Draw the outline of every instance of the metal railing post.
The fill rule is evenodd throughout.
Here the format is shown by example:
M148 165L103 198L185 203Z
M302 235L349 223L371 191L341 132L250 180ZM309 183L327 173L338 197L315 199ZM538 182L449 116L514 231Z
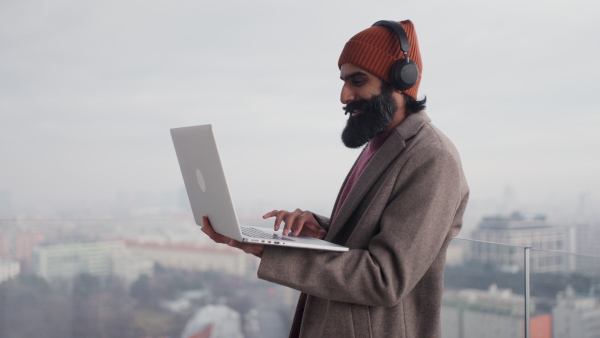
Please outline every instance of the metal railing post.
M530 338L530 251L531 247L524 247L524 259L525 267L524 271L525 275L525 326L524 324L525 330L525 338Z

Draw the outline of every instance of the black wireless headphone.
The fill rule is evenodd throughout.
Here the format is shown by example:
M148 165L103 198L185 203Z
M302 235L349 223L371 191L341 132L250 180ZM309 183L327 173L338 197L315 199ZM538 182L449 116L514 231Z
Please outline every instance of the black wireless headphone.
M415 62L409 59L408 52L410 49L410 44L408 38L404 29L398 22L389 20L382 20L373 24L372 26L381 26L386 27L393 31L397 35L401 49L404 54L404 58L395 61L390 71L390 79L393 86L399 90L406 90L412 88L417 82L419 74L419 69Z

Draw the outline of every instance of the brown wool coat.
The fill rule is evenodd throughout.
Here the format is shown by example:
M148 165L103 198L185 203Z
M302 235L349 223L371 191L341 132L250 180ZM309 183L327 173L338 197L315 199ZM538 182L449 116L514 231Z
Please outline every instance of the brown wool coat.
M440 337L440 311L443 287L443 273L447 246L460 230L469 192L458 153L450 140L431 124L425 111L408 116L391 134L364 170L342 206L332 225L326 217L316 216L322 227L328 231L327 240L348 246L351 250L342 253L314 250L274 247L265 247L258 272L259 278L300 290L301 294L290 334L291 337L412 337L417 338Z

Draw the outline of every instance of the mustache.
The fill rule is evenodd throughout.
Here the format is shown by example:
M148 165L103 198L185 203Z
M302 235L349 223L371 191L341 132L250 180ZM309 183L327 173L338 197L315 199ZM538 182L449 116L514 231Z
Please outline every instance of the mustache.
M347 104L346 106L342 107L345 112L345 115L350 114L355 111L358 110L362 111L366 111L369 105L369 101L367 100L357 100L359 101L354 101Z

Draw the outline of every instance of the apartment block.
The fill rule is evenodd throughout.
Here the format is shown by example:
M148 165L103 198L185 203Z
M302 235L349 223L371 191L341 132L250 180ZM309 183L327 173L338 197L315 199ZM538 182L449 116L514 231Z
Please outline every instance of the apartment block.
M125 242L129 250L137 255L151 260L169 268L185 270L208 271L218 271L240 276L245 276L251 272L254 273L252 268L256 263L254 257L246 254L239 250L219 245L201 245L169 243L153 243L130 241Z
M524 268L524 253L522 247L530 247L536 250L530 257L531 271L538 273L562 272L571 271L575 268L574 257L570 257L556 251L567 251L571 249L572 232L570 228L565 226L556 226L549 224L543 215L529 218L515 212L512 216L505 217L499 216L483 218L478 227L472 234L472 239L483 242L473 242L466 256L468 260L496 266L507 269L520 270ZM490 245L484 242L502 243L508 246Z

